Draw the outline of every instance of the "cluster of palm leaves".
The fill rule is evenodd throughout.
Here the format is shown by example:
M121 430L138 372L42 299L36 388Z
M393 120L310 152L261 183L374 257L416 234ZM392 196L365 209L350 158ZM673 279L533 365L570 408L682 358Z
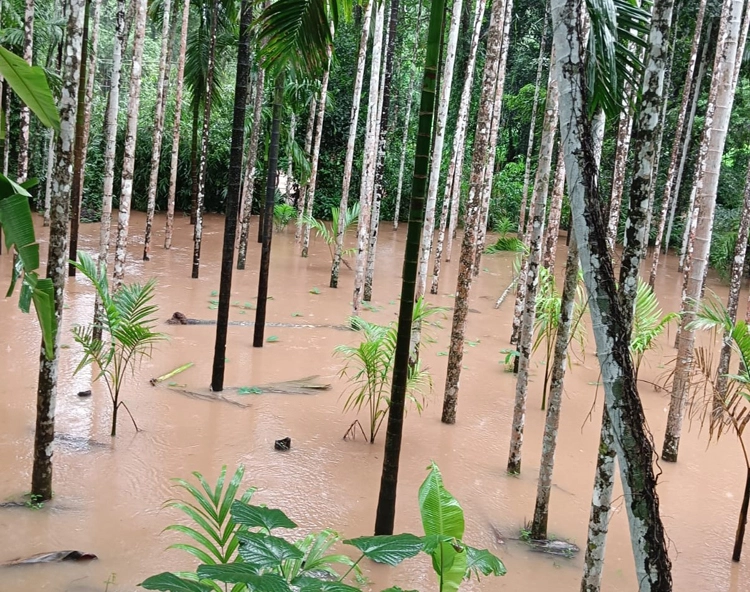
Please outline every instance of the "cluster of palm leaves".
M154 345L167 337L163 334L155 331L157 306L152 304L156 284L153 279L142 285L137 283L123 285L117 290L111 293L105 267L97 264L86 252L80 252L78 262L72 263L94 286L102 305L102 315L92 324L73 327L74 340L82 347L83 356L75 371L76 373L88 366L94 366L97 372L94 379L104 379L113 407L111 436L116 435L118 409L123 406L130 416L136 429L137 425L127 406L121 398L122 390L127 377L144 358L150 357Z
M678 319L680 314L674 312L663 315L657 298L652 289L639 277L637 286L630 346L630 350L633 361L636 379L638 379L639 371L646 352L654 348L656 344L656 339L668 328L669 324Z
M306 216L302 219L302 223L308 225L316 231L316 235L324 240L328 247L333 262L335 256L336 236L339 222L340 212L339 207L331 207L331 222L316 219L311 216ZM357 222L360 212L360 203L356 202L349 206L344 214L344 233ZM342 251L342 256L348 256L354 254L357 250L353 248L349 248ZM350 267L347 261L343 259L342 260L346 266Z
M489 254L499 252L522 252L525 250L523 241L515 235L509 236L509 233L515 231L516 224L507 218L501 218L495 226L495 231L500 235L495 243L486 248L485 253Z
M279 232L285 229L291 221L295 219L297 214L294 207L286 203L277 203L274 207L273 219L275 230Z
M357 346L339 345L334 351L345 359L346 364L339 374L353 384L344 406L344 411L354 410L359 413L364 407L368 414L368 435L364 430L358 420L352 423L347 433L353 436L358 425L366 439L373 443L386 416L390 405L391 383L395 359L397 335L397 326L394 322L386 326L368 322L359 317L351 317L350 322L353 329L362 335L363 339ZM407 399L420 414L425 404L426 394L432 390L431 376L417 361L409 367L407 382ZM430 317L436 314L441 314L443 309L432 306L419 299L414 306L413 323L425 324Z

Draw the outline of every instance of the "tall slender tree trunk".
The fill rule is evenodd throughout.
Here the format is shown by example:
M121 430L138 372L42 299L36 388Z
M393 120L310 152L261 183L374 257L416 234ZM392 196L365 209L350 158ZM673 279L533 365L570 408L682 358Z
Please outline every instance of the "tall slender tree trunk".
M47 265L47 277L54 285L54 312L57 325L52 357L47 359L43 345L41 348L37 392L37 402L31 492L34 501L45 501L52 498L52 482L53 470L52 461L55 431L54 426L58 380L58 371L66 273L68 221L71 192L76 115L83 30L84 0L67 0L66 51L61 73L62 77L62 91L59 105L61 125L60 133L57 137L51 196L51 219Z
M492 3L490 26L487 35L485 62L475 135L469 195L466 205L467 211L458 275L445 389L441 422L451 424L456 422L456 411L463 354L466 322L473 272L477 223L480 211L485 168L489 160L489 145L494 101L499 74L506 2L499 0Z
M447 40L440 93L438 103L433 144L424 223L418 270L416 299L423 297L426 291L428 268L435 229L435 214L439 181L442 168L442 159L449 105L452 88L453 73L456 56L458 37L463 6L463 0L454 0L452 9L450 26Z
M5 125L5 139L3 146L3 175L7 177L9 173L10 150L11 130L11 93L10 86L6 84L4 87L4 93L2 99L2 104L4 113Z
M697 222L690 263L686 296L683 300L683 310L677 356L667 425L662 456L667 462L676 462L677 458L693 356L695 333L690 325L695 317L697 303L701 298L705 272L708 261L721 161L734 99L734 66L737 55L738 41L743 4L742 0L724 0L722 12L722 26L720 30L711 83L703 138L696 166L699 170L696 192L696 211L693 216Z
M177 178L179 158L181 124L182 106L184 86L184 75L186 55L190 5L190 0L184 0L182 12L182 18L176 82L174 120L172 134L172 144L170 168L170 178L166 220L164 249L171 249L174 222Z
M200 156L198 171L198 186L197 201L195 211L194 244L191 278L198 279L200 270L200 260L203 225L203 212L206 182L208 147L210 136L210 122L213 91L213 83L215 59L219 0L213 0L212 7L209 51L208 55L203 122Z
M77 104L76 126L74 152L74 168L72 182L72 191L70 221L69 256L70 261L68 269L68 277L76 277L76 267L72 262L77 260L77 250L79 229L81 200L83 191L83 183L84 169L81 164L85 165L84 154L86 150L84 143L84 136L86 101L86 71L88 59L88 47L90 8L91 0L85 0L82 46Z
M319 163L320 150L327 98L329 80L332 57L332 46L328 50L329 54L328 65L323 76L318 104L316 121L315 125L314 140L311 163L311 170L306 198L306 215L308 219L313 216L313 208ZM310 225L306 223L304 226L304 232L302 250L302 257L307 257L309 248L310 236Z
M455 236L459 209L460 191L466 137L477 53L486 6L486 0L477 0L475 10L468 59L466 67L466 76L459 106L451 158L449 165L444 196L444 204L448 204L449 222L447 239L446 243L445 228L447 224L441 215L440 229L436 246L435 263L431 288L431 294L437 294L443 249L445 246L445 254L446 262L451 261L452 241Z
M310 101L310 113L308 119L304 144L304 151L307 158L312 160L312 148L317 112L317 97L313 96ZM307 194L309 183L305 183L300 189L300 195L297 206L297 220L295 236L295 242L299 243L302 239L303 232L302 232L306 208Z
M163 0L162 34L157 82L157 91L152 142L152 153L147 202L146 223L144 239L143 261L149 261L151 248L153 219L155 212L164 125L170 68L169 63L169 56L172 50L172 43L175 27L170 20L177 15L172 15L172 0Z
M287 168L286 174L287 178L285 190L285 202L290 205L293 203L293 181L294 172L293 159L290 154L288 157ZM289 145L294 147L296 134L297 122L296 113L292 112L290 115L289 132Z
M49 133L47 162L44 205L43 220L43 226L47 228L50 224L51 185L52 183L52 173L54 168L55 156L55 134L54 130L50 130ZM0 88L0 96L2 93L2 88Z
M537 70L534 95L526 154L524 175L518 232L522 234L525 230L526 211L531 172L531 163L533 155L535 136L535 131L540 92L544 67L544 59L546 56L546 42L549 5L545 10L544 23L540 40L540 48L537 66Z
M255 178L257 171L257 155L262 125L261 120L264 94L265 72L260 67L257 74L253 113L253 125L249 142L242 196L242 214L237 269L244 270L246 265L246 259L249 234L249 223L251 218ZM260 227L263 221L259 220Z
M404 118L403 135L402 140L396 196L394 210L393 230L397 231L399 227L402 196L404 172L409 135L411 124L411 116L414 94L414 90L415 76L412 72L407 87L407 103Z
M363 158L362 175L360 191L360 213L358 221L358 230L357 253L352 308L352 315L358 316L364 292L367 256L369 244L374 188L375 163L378 147L378 123L377 115L379 99L380 70L382 51L384 16L384 2L377 9L373 37L373 41L367 117L368 119Z
M578 282L578 252L574 237L569 245L560 309L560 317L556 336L548 403L543 439L535 509L531 530L531 537L536 540L548 539L547 532L551 489L558 432L565 374L574 318L574 308Z
M612 191L609 204L608 241L610 250L614 253L620 221L622 197L630 148L630 141L633 118L633 89L632 84L626 81L623 93L624 97L622 109L620 113L616 141L615 158L613 168Z
M118 0L115 18L115 37L113 45L112 70L110 76L110 89L105 120L105 150L102 201L98 257L98 265L106 270L110 241L113 193L118 121L122 66L123 56L127 40L126 31L126 0ZM98 327L102 309L101 302L97 295L95 302L94 313L95 335L100 338L102 330Z
M356 67L346 155L345 156L341 199L339 207L340 214L336 237L336 245L332 265L330 283L330 288L337 288L344 242L345 226L345 213L348 207L348 199L350 187L360 108L363 83L366 66L367 49L374 1L368 0L363 8L362 29Z
M390 0L390 11L386 36L384 55L384 66L381 73L382 80L379 99L377 153L375 162L373 207L371 218L370 236L368 249L363 297L364 301L370 301L372 297L377 241L379 230L381 206L384 194L383 177L385 162L386 145L388 139L391 93L391 82L400 4L400 0Z
M408 229L403 268L399 317L383 464L375 526L375 535L392 534L394 528L398 477L407 382L410 369L410 359L411 327L414 309L419 246L424 217L424 207L427 185L427 171L436 95L436 80L439 63L439 47L444 18L444 0L433 0L428 30L428 39L419 112L419 121Z
M211 383L211 391L218 392L223 390L226 358L227 332L231 294L238 211L243 173L243 157L245 120L248 98L248 86L250 66L250 52L249 41L252 18L252 4L250 0L242 0L240 7L239 39L234 100L232 139L224 234L223 241L217 323Z
M490 204L492 195L493 179L495 171L497 148L504 90L506 68L510 44L510 29L512 18L513 4L512 0L506 0L506 10L503 35L503 40L496 92L495 106L493 110L493 115L490 139L490 151L488 163L485 169L480 212L478 222L476 252L473 267L474 277L479 274L481 260L485 246Z
M690 103L691 92L698 55L700 51L700 42L706 5L706 0L700 0L687 68L685 81L682 93L682 97L674 132L674 137L669 166L665 183L660 215L656 236L651 269L649 277L649 285L653 290L659 262L662 239L665 229L673 196L675 202L679 198L678 193L672 194L672 189L675 184L686 117ZM669 238L667 235L666 244L668 248Z
M273 207L277 182L277 175L280 127L283 104L284 82L283 74L279 74L276 79L273 100L272 125L268 159L264 215L265 219L262 223L263 235L259 273L257 304L254 331L253 347L263 347L268 293L271 247L273 232Z
M559 79L561 139L564 150L575 237L578 243L581 265L589 297L589 307L605 394L606 409L612 422L615 449L618 456L635 562L637 580L642 591L668 591L672 590L671 569L664 531L659 512L659 503L653 466L653 452L637 387L629 349L630 319L629 304L621 302L607 239L607 225L598 192L596 159L590 141L588 91L583 76L585 41L580 21L584 5L577 0L551 0L556 57L555 70ZM671 16L671 2L656 0L653 11L651 42L666 43L663 26L667 27Z
M113 274L115 287L118 288L122 283L124 276L124 266L127 253L127 246L131 203L133 187L133 181L138 123L142 78L142 67L146 20L146 0L133 0L136 7L134 38L126 133L122 171L121 188Z
M548 83L548 113L552 112L554 119L554 126L546 120L543 132L543 143L545 134L551 135L548 152L540 153L539 169L545 178L536 177L534 199L529 219L531 230L528 244L529 252L525 268L523 310L521 328L518 341L518 368L514 412L511 430L511 438L507 469L509 474L519 474L521 469L521 452L522 448L529 374L536 309L536 299L539 277L539 268L542 262L543 242L549 179L549 172L557 120L557 106L559 98L557 84L553 76Z
M199 179L199 140L200 136L199 132L200 118L200 100L194 95L192 105L193 110L191 144L191 214L190 219L191 225L195 225L197 213L198 187Z
M20 184L24 182L28 179L29 156L30 120L30 109L22 103L19 116L18 160L17 179ZM24 38L23 41L23 58L30 66L33 62L33 38L35 11L35 0L25 0L25 9L23 21Z
M532 204L544 203L549 190L549 184L554 143L558 122L558 104L559 100L558 85L554 69L550 68L542 133L540 141L540 149L535 178ZM526 298L528 258L524 258L521 267L518 283L512 328L511 343L518 344L521 332L524 306ZM524 236L524 245L528 250L533 232L533 225L529 222L535 216L532 210ZM554 46L551 52L551 63L555 61ZM540 220L544 221L544 214Z
M557 247L558 243L565 184L565 170L564 153L562 149L559 149L551 195L547 230L545 236L545 241L543 262L543 266L549 271L553 271L555 267Z

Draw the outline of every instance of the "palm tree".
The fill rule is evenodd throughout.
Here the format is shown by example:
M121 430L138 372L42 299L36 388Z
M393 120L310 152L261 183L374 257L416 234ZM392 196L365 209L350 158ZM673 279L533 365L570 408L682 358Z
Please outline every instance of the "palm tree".
M18 157L17 179L19 183L24 183L28 178L29 150L30 109L23 103L20 110ZM26 62L31 65L33 64L33 47L35 4L34 0L25 0L25 9L23 21L24 38L23 41L23 57Z
M217 324L211 384L212 391L218 392L223 390L226 353L227 330L229 313L238 212L243 174L243 158L244 138L250 64L250 52L249 41L252 16L252 3L248 0L242 0L240 11L240 24L233 120L232 142L230 158L229 184L227 194L225 223L222 255Z
M272 223L276 189L280 128L286 75L312 79L317 78L328 64L333 33L339 17L339 5L334 0L281 0L264 9L256 22L258 38L260 42L261 67L275 80L270 144L269 142L264 217L262 224L263 231L253 347L263 347L272 238L273 232Z
M444 0L432 0L421 99L419 109L419 121L408 229L402 275L402 284L390 403L375 529L375 535L392 534L395 520L396 498L406 393L410 367L412 321L415 304L414 298L416 287L419 246L424 219L427 171L436 95L435 83L439 62L439 50L444 18Z
M65 267L67 255L67 230L71 193L70 188L73 164L73 146L75 139L75 126L80 68L80 60L83 32L84 0L67 0L66 57L62 72L63 91L59 105L61 126L57 139L51 196L49 248L47 263L47 277L54 284L54 307L57 327L61 326L64 304ZM37 392L37 402L31 494L36 501L46 501L52 498L52 459L60 338L58 330L53 345L52 356L48 358L43 349L41 353Z

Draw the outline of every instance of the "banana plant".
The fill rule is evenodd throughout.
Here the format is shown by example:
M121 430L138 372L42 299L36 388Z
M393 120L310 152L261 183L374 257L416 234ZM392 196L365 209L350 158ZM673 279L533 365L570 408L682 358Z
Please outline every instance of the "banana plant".
M433 462L428 468L428 475L420 488L418 498L425 536L406 533L395 535L367 536L344 540L344 544L357 549L359 556L354 562L346 555L326 554L339 539L336 533L325 531L294 542L278 530L293 530L298 527L283 511L262 506L251 505L247 495L231 504L232 533L237 543L237 556L233 562L205 562L193 573L162 573L148 578L139 585L145 589L169 592L220 592L223 584L232 584L232 591L271 592L360 592L361 578L345 582L352 572L359 576L358 564L365 558L377 563L394 566L423 552L430 556L438 581L438 592L456 592L464 581L474 576L501 576L507 573L502 561L487 550L476 549L464 544L465 517L459 502L446 490L438 467ZM191 493L205 511L226 506L230 491L222 498L220 488L218 497L213 501L211 487L204 483L208 498L195 487ZM203 520L206 514L193 505L189 516ZM382 592L407 592L396 586ZM337 566L349 568L342 575L336 570ZM236 474L232 484L238 483ZM231 491L236 495L238 486Z

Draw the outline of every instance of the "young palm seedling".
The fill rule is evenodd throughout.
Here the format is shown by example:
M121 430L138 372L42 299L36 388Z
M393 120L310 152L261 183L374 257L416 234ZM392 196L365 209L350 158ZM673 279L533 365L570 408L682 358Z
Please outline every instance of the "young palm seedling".
M631 335L630 350L634 366L636 379L638 379L638 374L646 352L656 347L656 340L671 323L679 318L679 314L673 312L662 316L662 311L653 290L639 277L638 282L634 309L633 326Z
M122 285L116 292L111 294L104 266L98 266L88 254L80 252L78 262L70 262L93 284L102 303L102 314L95 324L73 327L74 340L83 348L83 356L75 371L76 373L90 365L95 367L98 372L93 380L103 378L112 401L112 420L111 437L116 435L118 410L122 405L128 413L137 431L138 427L130 411L121 396L126 377L143 359L151 356L153 345L167 337L163 334L154 331L156 306L151 304L154 294L155 280L149 280L145 285L135 284ZM102 338L95 337L95 329L100 329Z
M339 222L340 213L339 208L331 207L331 221L329 226L329 224L311 217L305 217L304 222L316 230L316 234L326 242L333 262L335 257L336 235ZM357 202L348 207L344 215L344 233L357 222L360 211L360 204ZM351 248L342 250L342 255L348 256L356 252L356 249ZM350 269L352 268L347 261L342 258L342 262Z

